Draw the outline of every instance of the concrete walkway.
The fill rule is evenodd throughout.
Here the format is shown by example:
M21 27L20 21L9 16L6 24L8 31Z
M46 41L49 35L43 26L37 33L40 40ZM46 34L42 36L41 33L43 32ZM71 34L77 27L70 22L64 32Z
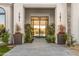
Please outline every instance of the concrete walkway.
M75 55L70 51L72 50L68 50L70 49L64 47L64 46L53 44L47 43L45 39L43 38L40 39L36 38L33 43L25 43L27 44L18 45L10 51L3 56L70 56Z

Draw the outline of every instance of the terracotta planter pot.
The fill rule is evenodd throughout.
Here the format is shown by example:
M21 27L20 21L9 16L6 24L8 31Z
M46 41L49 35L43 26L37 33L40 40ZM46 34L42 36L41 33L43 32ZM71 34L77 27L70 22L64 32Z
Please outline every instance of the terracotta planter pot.
M64 40L64 34L66 33L59 33L57 36L57 43L60 44L65 44L66 42L65 38Z
M19 32L18 32L13 35L14 37L14 44L22 44L22 34Z

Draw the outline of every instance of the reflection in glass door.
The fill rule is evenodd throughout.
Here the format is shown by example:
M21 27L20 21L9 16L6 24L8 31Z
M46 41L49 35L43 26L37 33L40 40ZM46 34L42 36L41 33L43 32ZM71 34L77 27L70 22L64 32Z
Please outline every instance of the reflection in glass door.
M46 27L48 23L48 17L36 17L38 16L34 17L36 16L33 17L32 15L31 22L32 20L31 24L32 22L33 32L33 36L46 36Z
M33 36L39 36L39 18L37 17L32 17L32 22L33 32Z
M40 17L40 31L39 29L40 33L40 36L46 36L46 30L47 22L48 18L46 17Z

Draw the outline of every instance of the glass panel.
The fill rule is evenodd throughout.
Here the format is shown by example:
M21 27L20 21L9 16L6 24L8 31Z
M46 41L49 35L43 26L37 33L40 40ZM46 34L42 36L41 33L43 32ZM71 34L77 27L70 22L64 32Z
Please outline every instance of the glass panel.
M4 9L0 7L0 13L5 13Z
M0 8L0 36L4 31L5 33L5 12L3 8Z
M46 32L47 20L49 18L43 17L41 17L40 24L40 36L46 36Z
M32 17L33 25L33 32L34 30L33 35L35 36L39 36L39 18L37 17Z
M5 15L0 15L0 24L5 24Z
M32 21L33 31L33 36L46 36L46 30L47 22L48 18L46 17L32 17Z

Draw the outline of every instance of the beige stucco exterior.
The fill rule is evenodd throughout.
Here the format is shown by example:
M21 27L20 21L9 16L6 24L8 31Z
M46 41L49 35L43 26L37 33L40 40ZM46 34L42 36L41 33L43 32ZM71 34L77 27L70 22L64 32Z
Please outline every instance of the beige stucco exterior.
M38 16L49 16L50 17L49 23L52 23L54 21L55 22L55 35L56 35L56 37L57 37L57 34L59 30L58 27L60 23L63 24L66 27L66 32L69 32L67 30L68 29L68 26L67 26L67 3L57 3L57 4L23 4L23 3L14 3L14 4L0 4L0 7L4 8L6 12L6 29L9 30L10 33L15 33L15 29L16 29L16 24L19 24L20 27L21 27L21 33L24 33L24 24L30 22L30 18L27 17L28 16L28 13L30 16L33 16L33 15L35 16L38 15ZM70 15L71 15L70 23L71 22L71 34L73 34L74 39L76 39L77 42L79 43L79 40L78 40L79 39L79 33L78 33L79 32L79 27L78 26L79 26L78 23L79 22L79 11L78 10L79 10L79 4L71 4L71 14ZM38 9L38 8L44 9L44 11L41 11L41 13L38 13L38 10L37 13L34 13L34 12L32 8L37 8ZM26 10L27 8L31 8L30 10ZM51 9L51 11L45 9L48 8L48 9ZM61 16L61 22L60 22L60 16ZM56 38L56 42L57 42L57 38ZM53 15L53 13L56 13ZM52 15L49 14L52 14ZM24 42L24 39L23 42ZM53 10L53 9L55 9ZM29 12L29 11L31 11ZM53 17L52 16L53 15ZM19 17L21 17L19 18ZM29 19L27 20L27 19ZM26 11L25 11L26 10ZM26 18L25 18L26 17Z

